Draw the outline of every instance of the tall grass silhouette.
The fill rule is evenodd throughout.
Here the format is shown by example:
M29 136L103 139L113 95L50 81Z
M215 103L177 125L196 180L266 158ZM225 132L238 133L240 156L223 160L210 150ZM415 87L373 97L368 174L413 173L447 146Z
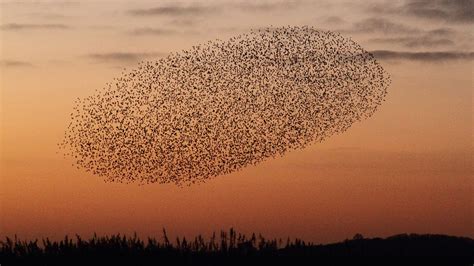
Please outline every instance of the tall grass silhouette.
M252 265L260 264L285 265L295 265L307 261L316 263L331 262L330 264L345 264L347 260L352 264L359 261L378 261L388 264L392 262L413 262L420 261L437 265L444 262L449 264L456 263L472 265L473 260L474 240L469 238L438 235L401 234L386 238L364 238L361 234L356 234L353 239L331 244L316 244L298 239L266 239L262 235L253 234L249 237L232 229L213 234L207 241L201 234L190 240L183 237L177 237L175 241L170 240L164 228L161 241L154 238L141 239L135 234L131 236L122 235L102 236L94 235L88 239L84 239L78 235L73 238L66 236L62 240L54 241L47 238L40 240L21 240L16 237L6 239L0 242L0 264L5 265L86 265L106 263L108 265ZM389 256L391 260L380 260Z

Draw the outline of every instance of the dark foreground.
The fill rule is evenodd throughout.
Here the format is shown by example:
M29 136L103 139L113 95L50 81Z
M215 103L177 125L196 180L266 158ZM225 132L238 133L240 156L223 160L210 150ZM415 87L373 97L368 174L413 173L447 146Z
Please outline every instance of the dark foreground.
M268 240L260 236L253 235L249 237L238 234L232 229L228 232L221 232L219 236L214 235L208 241L199 236L190 241L182 238L170 242L164 230L163 240L150 239L142 240L136 236L130 237L118 235L103 237L95 236L86 240L78 236L73 239L66 237L60 241L51 241L47 239L40 241L23 241L8 238L0 243L0 265L115 265L368 265L405 265L409 264L424 265L473 265L474 240L469 238L438 235L401 234L386 238L364 238L357 234L353 239L331 244L317 245L299 240Z

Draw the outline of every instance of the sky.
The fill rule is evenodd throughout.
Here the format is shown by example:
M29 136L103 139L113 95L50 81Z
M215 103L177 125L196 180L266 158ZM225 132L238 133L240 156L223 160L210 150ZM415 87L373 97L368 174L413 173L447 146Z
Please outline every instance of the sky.
M1 90L0 197L0 237L16 235L23 238L59 237L77 234L82 235L124 233L160 237L163 226L171 235L194 236L232 227L243 233L259 232L268 237L296 237L319 243L343 240L359 233L369 237L386 236L401 233L437 233L474 237L473 218L472 131L474 7L470 0L340 1L14 1L0 0L0 86ZM392 78L386 101L371 118L355 124L347 131L307 147L198 185L183 187L156 184L148 185L105 183L101 178L71 166L72 160L62 157L57 145L61 141L76 99L86 97L125 71L132 69L142 60L154 60L210 40L225 39L263 26L309 25L322 30L333 30L351 38L373 54Z

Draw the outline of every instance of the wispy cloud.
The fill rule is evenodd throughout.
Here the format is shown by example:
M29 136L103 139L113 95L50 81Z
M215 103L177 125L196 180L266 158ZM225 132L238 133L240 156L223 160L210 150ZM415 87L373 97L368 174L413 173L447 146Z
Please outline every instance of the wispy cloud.
M401 37L391 37L377 38L373 38L369 40L371 42L389 44L396 44L404 46L408 48L412 48L425 47L427 48L443 46L450 46L455 44L453 39L457 35L456 31L449 28L441 28L437 29L424 32L419 34Z
M420 31L419 29L412 27L399 23L395 23L387 19L381 18L374 17L366 19L361 21L354 23L351 29L347 31L358 33L369 33L374 34L372 33L391 34L408 34L419 33Z
M71 17L69 16L64 15L66 14L47 12L33 12L29 14L28 15L28 16L42 19L55 20L66 19Z
M129 31L130 34L135 35L172 35L177 33L177 31L175 30L170 29L156 28L145 27L143 28L139 28Z
M380 50L370 51L377 59L388 60L404 60L426 62L442 62L456 60L474 60L474 52L467 52L449 51L427 52L414 52L400 51Z
M388 44L399 44L405 47L410 48L416 48L423 47L427 48L453 45L455 43L451 39L441 38L433 38L425 36L419 37L407 37L385 38L374 38L369 40L370 42Z
M192 17L184 18L180 17L178 18L173 19L169 21L168 20L168 24L175 26L192 26L197 24L204 20L203 19L202 17Z
M34 66L32 63L24 61L10 60L0 60L0 65L1 67L10 68L27 67L27 68L31 67L35 67Z
M0 6L32 6L53 7L74 7L79 5L82 3L79 1L2 1L1 3L0 1Z
M297 0L263 1L253 1L248 0L244 1L238 1L226 3L198 4L185 5L183 4L172 4L150 8L138 9L133 9L128 11L128 14L136 16L174 16L193 17L205 14L217 13L222 11L235 10L239 10L247 12L263 12L281 10L287 10L295 8L301 5L304 1Z
M302 1L298 1L294 0L296 1L244 1L235 3L234 6L240 9L245 11L260 12L280 10L286 10L295 8L302 4Z
M0 29L3 30L11 31L30 30L62 30L71 28L67 25L63 24L23 24L13 23L10 23L6 24L0 25Z
M172 16L199 15L211 12L216 10L219 8L216 6L190 5L191 6L177 5L167 5L169 6L164 6L145 9L137 9L129 10L128 13L135 16L154 16L159 15L168 16Z
M338 25L342 24L346 22L345 20L338 16L330 16L326 18L323 21L324 23L334 25Z
M145 52L141 53L127 52L112 52L110 53L93 53L86 55L86 57L100 63L124 63L126 64L133 63L149 58L153 58L162 57L166 55L166 53L154 52Z

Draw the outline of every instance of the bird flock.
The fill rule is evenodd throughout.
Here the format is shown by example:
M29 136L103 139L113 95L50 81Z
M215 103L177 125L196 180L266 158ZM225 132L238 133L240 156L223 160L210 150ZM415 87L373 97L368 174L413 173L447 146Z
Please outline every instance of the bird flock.
M76 101L64 139L59 145L78 167L102 177L107 181L126 183L137 182L141 184L156 183L174 183L178 185L200 183L217 176L227 174L295 149L300 149L312 143L321 141L334 134L344 132L355 122L371 116L384 100L391 78L373 56L352 40L334 32L317 30L311 27L288 27L256 29L224 41L218 40L208 42L154 61L142 61L136 68L120 76L92 95Z

